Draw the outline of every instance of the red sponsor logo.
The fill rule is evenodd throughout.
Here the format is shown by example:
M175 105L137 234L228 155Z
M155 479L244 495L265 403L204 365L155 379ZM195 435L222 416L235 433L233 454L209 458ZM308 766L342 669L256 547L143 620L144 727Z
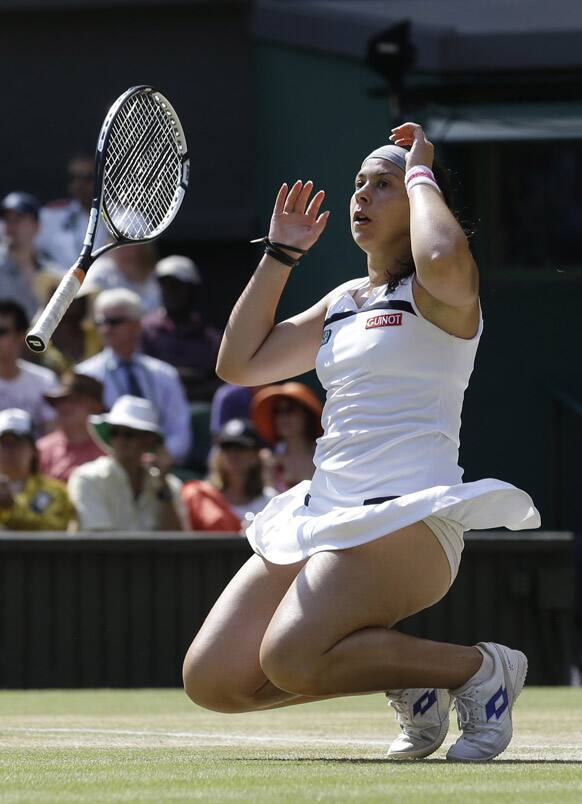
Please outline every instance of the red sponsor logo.
M366 323L365 329L393 326L402 326L402 312L390 313L377 315L368 319Z

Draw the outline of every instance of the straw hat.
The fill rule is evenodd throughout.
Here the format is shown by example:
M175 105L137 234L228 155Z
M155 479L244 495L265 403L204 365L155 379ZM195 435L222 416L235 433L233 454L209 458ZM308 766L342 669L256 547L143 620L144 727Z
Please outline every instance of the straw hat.
M252 398L250 409L251 418L258 432L265 441L273 444L277 439L274 418L274 408L277 401L282 398L288 398L298 403L311 414L313 420L315 436L319 437L324 433L321 425L322 403L313 391L303 384L298 382L287 382L280 384L267 386L258 391Z
M157 435L161 440L162 436L157 410L149 400L129 395L123 395L116 400L109 413L89 416L88 425L89 432L98 445L110 452L111 448L110 430L111 426L120 426L143 432L147 432Z

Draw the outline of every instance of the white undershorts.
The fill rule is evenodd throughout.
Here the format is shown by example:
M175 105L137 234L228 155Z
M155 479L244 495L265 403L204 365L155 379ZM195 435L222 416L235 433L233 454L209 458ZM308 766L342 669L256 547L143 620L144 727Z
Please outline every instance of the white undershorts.
M464 545L464 530L460 523L455 521L441 516L431 515L422 520L430 529L438 540L445 553L449 563L451 576L450 585L454 582L459 569L460 561Z

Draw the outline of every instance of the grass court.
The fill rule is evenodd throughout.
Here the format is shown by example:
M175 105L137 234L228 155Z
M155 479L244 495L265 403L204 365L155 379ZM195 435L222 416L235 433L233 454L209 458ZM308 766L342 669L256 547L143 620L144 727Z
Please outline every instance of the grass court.
M8 691L0 693L0 802L143 802L228 801L291 802L316 801L343 802L511 802L582 802L582 688L525 688L514 711L515 737L508 750L498 759L485 765L461 765L444 762L446 749L457 736L455 716L445 745L427 761L397 763L384 759L388 742L398 731L392 712L381 695L353 697L256 714L224 715L205 711L190 704L180 690Z

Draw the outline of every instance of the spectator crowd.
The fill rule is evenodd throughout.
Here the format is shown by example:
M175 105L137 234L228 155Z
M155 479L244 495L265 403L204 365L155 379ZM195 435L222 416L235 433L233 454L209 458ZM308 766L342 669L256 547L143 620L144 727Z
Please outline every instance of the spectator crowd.
M220 383L214 372L221 334L206 321L202 274L187 255L159 256L155 244L137 244L113 250L98 258L43 355L27 352L23 337L80 251L91 206L94 159L80 153L70 159L67 178L68 198L43 205L29 192L12 191L0 198L0 528L17 531L232 531L241 533L274 495L312 476L315 441L321 433L321 402L309 388L296 382L250 389ZM100 244L106 243L107 232L100 232Z

